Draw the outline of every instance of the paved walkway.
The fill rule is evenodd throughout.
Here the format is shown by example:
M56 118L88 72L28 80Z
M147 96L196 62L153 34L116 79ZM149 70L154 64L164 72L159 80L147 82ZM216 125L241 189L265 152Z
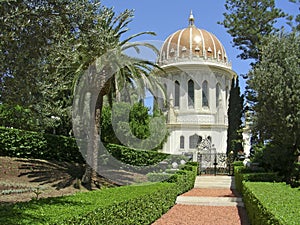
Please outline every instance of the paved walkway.
M199 224L208 225L249 225L249 223L241 196L235 191L234 177L228 176L198 176L195 181L194 188L180 196L177 196L176 205L173 207L152 225L201 225Z

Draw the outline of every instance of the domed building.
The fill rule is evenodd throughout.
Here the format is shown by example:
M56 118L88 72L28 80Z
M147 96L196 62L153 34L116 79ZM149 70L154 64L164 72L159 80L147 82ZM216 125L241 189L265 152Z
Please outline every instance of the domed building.
M166 95L167 103L160 101L158 103L164 110L167 116L167 124L170 134L167 141L164 146L163 151L167 153L189 155L196 161L199 151L214 153L226 153L226 147L228 120L227 115L229 94L232 78L236 76L228 59L225 49L222 44L216 36L210 32L196 27L192 11L188 21L188 26L171 34L164 42L161 48L158 60L158 64L164 71L157 74L162 80L162 84Z

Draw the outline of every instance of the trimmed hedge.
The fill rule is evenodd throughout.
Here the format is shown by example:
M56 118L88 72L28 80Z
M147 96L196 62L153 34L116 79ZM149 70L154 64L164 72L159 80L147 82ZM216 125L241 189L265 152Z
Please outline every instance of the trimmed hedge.
M167 158L169 154L157 152L157 151L144 150L138 149L134 149L124 146L113 144L108 144L107 143L106 148L111 155L122 162L130 165L139 166L145 166L154 165L162 161Z
M283 178L276 173L268 173L256 172L243 166L235 166L235 178L236 188L242 195L251 224L256 225L261 225L274 224L283 225L290 224L288 225L299 224L300 212L298 209L300 208L300 191L292 188L284 183L275 183L278 182L282 182Z
M234 168L235 182L236 188L239 193L243 194L243 183L248 181L249 182L282 182L283 180L283 178L276 173L272 172L256 172L249 170L251 169L246 168L243 166L235 166Z
M243 161L234 161L233 164L234 167L239 166L244 166Z
M0 127L0 156L4 156L26 158L33 158L40 159L82 163L85 162L74 138L62 136L47 134L15 129ZM144 166L153 165L165 159L170 154L161 153L154 151L141 150L133 149L123 146L112 144L107 144L106 147L109 153L116 158L124 163L136 166Z
M0 127L0 156L18 157L25 158L32 158L70 162L84 163L84 160L79 150L75 139L70 137L60 136L42 133L33 132L22 130L7 128Z
M148 181L153 182L158 182L162 181L169 182L173 182L177 183L180 187L182 193L192 188L193 188L195 180L197 175L198 170L198 166L192 166L198 164L187 164L182 166L180 170L174 171L173 169L172 173L166 173L168 172L160 173L148 173L147 175Z
M169 178L166 182L175 182L177 185L179 190L178 194L182 194L182 193L186 192L194 187L194 185L197 174L198 167L194 166L186 165L183 167Z
M141 194L137 193L134 188L129 188L127 191L131 193L123 193L123 195L129 197L127 200L120 201L119 199L109 206L104 208L100 208L100 207L95 210L88 213L88 214L77 217L70 220L64 224L86 224L90 225L99 224L125 224L123 225L132 224L150 224L158 218L164 213L168 211L169 208L173 206L176 199L176 185L172 184L168 185L161 184L163 183L159 183L152 186L142 186L138 187L143 193Z
M7 206L0 206L0 224L20 224L18 225L45 224L50 225L54 224L75 225L79 224L100 225L121 224L126 225L132 224L136 225L141 224L150 224L160 217L174 205L177 195L187 191L194 186L196 167L193 171L185 170L180 170L178 174L171 176L174 178L167 182L136 186L128 186L113 188L90 192L78 193L72 196L67 196L55 198L41 199L37 201L33 201Z
M147 180L151 182L159 182L167 180L173 175L169 173L148 173L147 176Z
M19 203L12 206L0 206L0 214L2 215L0 219L0 224L20 224L24 225L39 224L90 224L148 224L160 217L162 213L166 212L174 203L177 195L176 184L157 183L152 185L140 186L126 186L117 188L113 188L90 192L80 193L74 195L55 198L41 199L37 201L32 201L23 203Z
M243 198L251 224L256 225L265 225L269 224L280 225L298 225L300 216L300 193L299 189L292 188L284 183L257 182L256 182L245 182L243 192Z
M187 165L193 166L193 171L196 171L196 174L199 175L200 175L199 164L198 162L194 162L190 161L191 162L188 162L184 165L189 166Z

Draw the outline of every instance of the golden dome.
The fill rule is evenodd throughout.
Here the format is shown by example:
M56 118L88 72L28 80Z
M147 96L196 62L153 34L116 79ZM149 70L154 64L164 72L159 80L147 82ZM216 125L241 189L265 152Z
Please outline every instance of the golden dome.
M205 30L197 28L194 24L194 17L191 11L189 19L189 25L187 28L179 30L172 34L165 40L161 49L158 63L162 66L163 65L181 62L195 61L200 62L211 62L215 63L222 64L227 67L231 67L228 61L225 49L222 44L215 35Z

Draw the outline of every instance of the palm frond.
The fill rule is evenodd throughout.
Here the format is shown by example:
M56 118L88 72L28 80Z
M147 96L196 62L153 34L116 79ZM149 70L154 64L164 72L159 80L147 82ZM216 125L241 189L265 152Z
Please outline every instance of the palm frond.
M142 35L148 34L149 35L156 36L156 33L155 32L145 31L147 32L142 32L135 34L120 42L120 46L124 46L126 43L130 43L128 42L133 39Z
M122 46L122 50L124 51L130 48L135 48L133 49L144 47L148 48L153 51L156 55L159 55L160 52L159 51L155 45L145 42L129 42L131 43L127 43ZM137 53L139 53L138 51Z

